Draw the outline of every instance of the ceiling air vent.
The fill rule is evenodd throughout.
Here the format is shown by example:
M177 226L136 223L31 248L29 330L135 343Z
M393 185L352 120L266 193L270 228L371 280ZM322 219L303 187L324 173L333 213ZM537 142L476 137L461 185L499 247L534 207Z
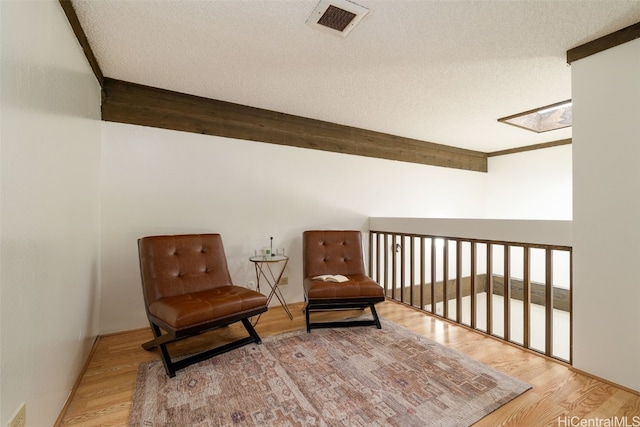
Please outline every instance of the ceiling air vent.
M321 0L310 16L306 23L310 26L328 31L345 37L355 26L370 10L347 0Z

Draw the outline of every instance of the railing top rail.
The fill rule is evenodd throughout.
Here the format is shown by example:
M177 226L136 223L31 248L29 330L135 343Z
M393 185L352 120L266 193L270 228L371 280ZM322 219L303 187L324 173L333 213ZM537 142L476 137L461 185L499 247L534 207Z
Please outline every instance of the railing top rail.
M572 221L546 220L507 220L485 219L456 219L434 218L390 218L370 217L369 222L369 230L383 230L390 233L444 237L451 239L502 242L513 244L552 246L569 248L573 245L572 226Z
M412 237L449 240L472 243L472 242L484 244L493 244L497 245L523 247L527 248L546 249L568 251L572 251L572 246L549 244L509 241L485 239L468 238L431 234L424 234L377 230L368 230L372 233L394 235L408 237Z

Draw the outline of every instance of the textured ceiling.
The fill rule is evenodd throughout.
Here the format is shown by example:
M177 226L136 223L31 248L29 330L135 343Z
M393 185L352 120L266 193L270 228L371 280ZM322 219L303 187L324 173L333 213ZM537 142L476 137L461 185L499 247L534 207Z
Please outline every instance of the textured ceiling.
M499 118L571 98L570 67L565 63L567 50L640 21L640 1L484 1L356 0L370 11L346 38L304 24L319 0L211 0L207 1L73 0L73 5L104 75L112 78L300 116L442 144L488 152L570 138L571 128L537 134L496 122Z

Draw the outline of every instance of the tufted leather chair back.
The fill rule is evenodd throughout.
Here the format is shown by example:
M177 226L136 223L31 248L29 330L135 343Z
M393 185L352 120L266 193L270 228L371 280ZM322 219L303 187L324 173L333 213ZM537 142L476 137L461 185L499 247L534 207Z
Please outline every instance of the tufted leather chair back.
M147 306L161 298L168 297L202 291L224 286L232 286L231 280L220 234L192 234L188 235L154 236L139 239L138 244L141 271L144 295Z
M329 274L356 275L366 275L364 265L361 232L349 230L334 230L324 231L312 230L303 232L303 277L307 278L318 275Z

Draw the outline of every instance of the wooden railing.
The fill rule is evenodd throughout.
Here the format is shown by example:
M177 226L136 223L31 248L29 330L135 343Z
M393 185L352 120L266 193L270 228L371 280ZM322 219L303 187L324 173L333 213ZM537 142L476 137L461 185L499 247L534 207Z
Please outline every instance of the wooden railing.
M460 238L371 230L369 237L369 274L384 287L387 297L429 313L571 364L571 302L571 247L567 246Z

